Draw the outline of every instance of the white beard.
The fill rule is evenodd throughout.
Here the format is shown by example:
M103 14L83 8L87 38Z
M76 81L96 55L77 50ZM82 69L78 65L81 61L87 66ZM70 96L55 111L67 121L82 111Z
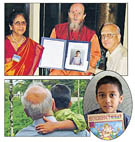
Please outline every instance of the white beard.
M76 23L70 23L70 30L72 30L76 31L80 29L80 24Z
M75 31L81 30L80 29L83 25L83 21L80 23L72 23L74 22L71 23L70 19L69 22L69 29Z

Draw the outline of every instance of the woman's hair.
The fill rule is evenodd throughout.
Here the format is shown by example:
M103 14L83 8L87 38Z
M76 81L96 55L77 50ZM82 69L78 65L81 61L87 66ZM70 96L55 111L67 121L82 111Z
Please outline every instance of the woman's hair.
M14 19L18 16L16 15L22 15L24 18L27 24L27 18L26 14L22 11L14 11L10 14L9 19L9 25L11 25L12 27Z
M106 76L102 78L97 82L96 89L96 95L97 95L99 87L104 84L113 84L117 86L120 96L124 94L123 93L122 86L120 82L116 77L110 76Z

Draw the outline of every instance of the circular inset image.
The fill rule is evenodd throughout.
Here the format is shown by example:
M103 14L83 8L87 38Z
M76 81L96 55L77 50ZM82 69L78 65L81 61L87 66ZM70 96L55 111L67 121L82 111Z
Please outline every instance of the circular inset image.
M120 75L114 72L110 71L103 71L105 72L100 72L100 73L93 77L89 83L85 93L83 105L85 119L89 128L91 132L99 138L101 139L108 140L114 139L118 137L124 132L128 125L131 117L133 104L132 99L131 93L127 83L126 82Z

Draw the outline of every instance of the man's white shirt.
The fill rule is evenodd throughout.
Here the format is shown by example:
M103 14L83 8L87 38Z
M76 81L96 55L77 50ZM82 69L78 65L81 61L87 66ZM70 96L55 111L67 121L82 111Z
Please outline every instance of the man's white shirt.
M121 75L127 75L127 49L122 46L122 44L119 44L111 54L110 54L108 50L106 54L107 60L107 64L106 62L107 69L105 70L109 70L114 71L120 74ZM101 71L100 69L96 69L96 73L100 72Z

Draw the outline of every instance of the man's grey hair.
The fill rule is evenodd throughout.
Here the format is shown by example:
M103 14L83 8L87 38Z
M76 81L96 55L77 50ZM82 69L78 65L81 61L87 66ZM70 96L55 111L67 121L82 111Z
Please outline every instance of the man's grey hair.
M111 23L105 23L103 26L103 27L108 25L112 25L116 27L118 35L119 33L120 35L120 30L119 26L115 25L117 24Z
M52 96L50 91L46 88L44 86L41 82L34 82L30 84L26 90L24 94L24 97L23 95L21 99L23 106L24 104L24 107L27 111L29 116L34 120L41 118L42 118L45 113L47 113L52 110ZM43 101L39 104L32 104L32 102L30 102L26 99L28 91L32 88L34 87L40 87L44 89L46 93L46 96Z

